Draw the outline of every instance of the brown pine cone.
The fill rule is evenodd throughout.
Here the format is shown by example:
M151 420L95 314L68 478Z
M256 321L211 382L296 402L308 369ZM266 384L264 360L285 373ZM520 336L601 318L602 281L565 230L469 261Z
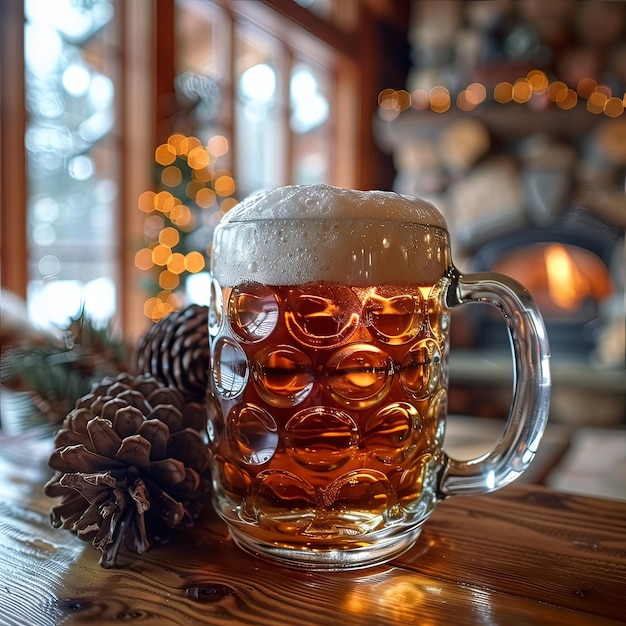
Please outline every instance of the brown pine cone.
M136 377L123 373L114 378L105 378L77 402L75 409L68 414L55 438L56 449L49 458L49 466L56 472L43 489L47 496L62 498L50 513L52 526L69 529L101 550L100 565L106 568L114 567L122 541L128 550L141 554L150 547L169 539L172 528L192 524L194 515L208 498L208 448L202 433L206 423L206 406L185 402L178 389L166 387L147 374Z
M207 390L209 361L208 322L208 307L192 304L178 311L169 314L156 323L140 338L137 353L137 368L139 372L147 372L165 384L179 389L188 401L205 402Z

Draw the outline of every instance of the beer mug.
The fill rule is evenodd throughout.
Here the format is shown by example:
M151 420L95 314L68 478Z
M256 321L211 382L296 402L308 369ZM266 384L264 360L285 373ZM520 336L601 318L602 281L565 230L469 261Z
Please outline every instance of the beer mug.
M252 196L228 212L214 231L209 326L211 360L209 437L212 454L213 498L216 511L225 520L236 544L249 552L289 566L326 570L363 567L385 562L411 548L439 500L459 494L476 494L498 489L521 475L534 457L547 419L550 389L548 342L540 315L526 289L511 279L493 273L462 275L452 263L446 221L433 205L423 200L380 191L354 191L323 185L289 186ZM469 461L454 460L442 450L447 412L450 308L469 302L487 302L500 309L509 327L516 375L512 406L501 440L488 455Z

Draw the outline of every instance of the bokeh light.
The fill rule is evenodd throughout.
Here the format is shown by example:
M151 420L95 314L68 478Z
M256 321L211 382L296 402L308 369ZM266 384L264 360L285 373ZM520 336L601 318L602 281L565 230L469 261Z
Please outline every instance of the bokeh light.
M215 179L214 184L215 192L219 195L224 197L229 196L233 194L235 190L235 183L233 178L229 174L225 174L220 176Z
M155 202L156 193L152 191L146 191L141 193L138 199L138 206L141 211L146 213L150 213L155 210L156 205Z
M510 103L513 99L513 85L509 82L504 81L497 84L494 89L494 98L498 103L505 104Z
M159 275L159 286L163 289L172 290L178 287L180 281L178 276L167 269L162 271Z
M178 167L174 166L168 166L162 171L161 176L161 182L166 186L171 187L175 187L179 185L182 181L182 172Z
M576 91L569 89L560 91L556 101L556 105L560 108L566 110L574 108L577 104L578 98Z
M204 269L205 265L205 259L203 254L197 251L193 251L188 253L185 257L185 269L192 273L196 273Z
M534 94L541 94L546 92L548 88L549 84L549 80L547 76L543 71L539 70L530 70L527 75L526 78Z
M188 155L188 159L187 159L189 167L195 170L201 170L207 167L210 162L210 158L209 154L208 149L200 145L192 148Z
M592 113L596 114L600 114L604 112L604 109L608 99L606 95L600 91L594 91L589 97L587 101L587 110Z
M216 161L229 152L229 141L222 135L212 136L203 144L198 137L173 133L154 152L155 163L160 167L158 178L160 189L145 191L138 197L138 207L145 215L144 223L145 245L135 252L135 266L142 271L150 272L157 295L149 297L144 304L144 314L154 322L181 306L182 298L178 293L190 295L185 282L191 277L205 272L211 233L223 214L237 204L235 181L229 169L216 167ZM201 237L195 234L199 224L202 228ZM406 93L406 106L410 106L410 96ZM205 249L200 250L192 249L199 244Z
M513 86L512 98L515 102L520 103L526 103L531 99L533 91L530 82L525 78L521 78L516 80Z
M451 99L449 90L441 85L430 90L430 106L433 111L437 113L442 113L448 111L451 105Z
M227 138L221 135L217 135L210 138L207 145L209 152L213 155L218 158L224 156L228 152L229 148L229 144Z
M165 166L170 165L175 162L176 156L176 150L174 146L168 143L162 144L156 148L155 153L155 160L157 164Z
M504 81L497 82L490 94L485 85L479 82L473 82L458 90L454 99L446 86L437 85L428 90L422 87L414 89L411 93L391 88L386 88L380 91L378 97L379 115L386 121L392 121L403 111L409 108L419 111L431 110L437 113L444 113L450 110L453 104L459 111L470 112L484 103L491 101L501 104L515 103L520 104L535 103L533 108L548 106L546 100L564 110L575 108L581 100L586 100L586 108L589 112L613 118L623 115L626 108L626 93L621 97L613 95L609 86L601 84L591 77L580 78L575 86L570 86L562 80L550 80L549 76L541 69L532 69L524 76L517 78L514 82Z
M604 112L607 116L612 117L618 117L623 114L624 110L624 103L622 99L615 97L611 97L605 102Z
M162 244L157 244L152 251L152 260L155 265L162 266L166 266L170 258L172 251L170 247Z
M160 232L158 236L158 240L161 245L167 246L171 248L175 247L180 241L180 234L175 228L171 227L164 227Z
M211 207L215 204L217 199L216 193L217 192L210 188L204 187L197 191L195 198L197 204L201 207L207 209Z
M137 268L141 270L146 271L150 270L154 265L152 258L152 251L148 248L142 248L136 252L134 261Z

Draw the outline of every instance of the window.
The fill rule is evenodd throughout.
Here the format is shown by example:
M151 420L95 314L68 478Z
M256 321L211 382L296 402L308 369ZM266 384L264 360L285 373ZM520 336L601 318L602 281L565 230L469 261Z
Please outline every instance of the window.
M151 179L154 129L151 92L149 42L150 0L125 3L114 0L26 0L0 4L2 125L0 170L2 289L23 299L32 322L42 326L62 326L83 307L94 321L104 322L115 316L115 324L131 338L144 330L146 321L137 316L139 276L132 263L132 250L141 237L141 217L134 209L139 192Z
M294 183L324 182L354 186L354 163L345 163L343 168L337 166L341 149L340 140L354 133L355 118L347 119L343 137L335 124L338 114L340 94L353 93L354 63L338 54L330 54L326 45L316 37L286 20L261 3L177 0L176 71L180 83L181 76L195 76L198 85L212 83L213 89L204 88L205 99L210 90L214 105L194 110L195 118L190 125L200 134L218 132L225 134L232 142L232 169L240 198L256 190ZM195 95L201 102L203 95L197 90ZM309 1L312 10L318 5Z
M157 195L150 191L144 205L146 245L137 256L136 264L151 275L152 292L145 303L144 313L155 321L180 305L181 298L204 304L209 292L207 268L185 262L193 254L209 252L213 229L222 214L237 201L254 192L285 185L323 182L353 186L355 161L345 155L350 136L355 136L355 117L347 117L342 127L337 125L340 93L352 92L352 63L333 53L318 38L291 23L262 3L232 1L176 0L175 9L174 79L176 108L161 124L167 133L154 155L160 168ZM167 237L172 246L163 243Z
M378 90L372 13L363 33L356 25L366 5L358 0L331 2L327 0L132 0L55 0L53 12L49 0L0 1L2 122L0 171L2 287L25 299L30 316L39 323L60 323L84 304L90 315L103 320L114 314L116 325L130 340L146 330L145 300L155 292L148 284L148 261L137 264L137 253L155 231L137 204L144 191L164 186L164 179L156 179L155 151L173 135L199 138L204 146L211 140L221 177L214 203L208 190L196 195L204 170L195 179L196 194L190 204L200 217L188 247L202 253L221 211L257 189L287 184L322 181L349 187L382 187L371 174L376 168L371 126ZM164 284L193 299L189 285L168 275ZM170 170L169 184L175 184L176 171Z
M44 0L26 0L24 42L25 92L27 119L25 137L28 192L27 212L28 274L27 301L29 318L43 327L50 323L62 326L83 307L92 320L103 324L114 316L117 305L116 285L120 269L116 225L118 221L119 164L118 145L114 137L118 76L114 6L111 0L96 0L83 4L66 0L51 3Z

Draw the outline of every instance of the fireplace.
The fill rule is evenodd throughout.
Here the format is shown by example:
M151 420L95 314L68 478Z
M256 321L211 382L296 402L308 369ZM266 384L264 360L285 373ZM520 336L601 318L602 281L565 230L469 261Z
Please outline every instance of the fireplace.
M438 0L412 0L410 35L412 65L403 90L394 85L379 94L379 111L373 123L380 148L391 152L397 172L394 190L433 201L448 220L455 261L464 272L497 271L514 277L530 290L544 317L551 346L553 390L550 421L555 424L596 427L626 423L625 314L626 256L623 237L626 229L626 109L623 98L626 82L626 3L609 2L564 3L442 2ZM478 305L454 308L451 335L449 411L453 414L497 418L507 416L514 377L506 325L494 307ZM591 27L591 16L602 24L603 28Z
M547 227L528 227L520 228L482 244L469 259L470 271L496 271L515 278L529 290L542 313L550 341L553 358L577 359L589 362L594 358L606 327L614 318L615 299L619 298L618 275L623 262L623 232L605 223L586 211L580 210L556 221ZM499 315L484 306L473 312L472 324L474 330L472 344L475 349L490 351L508 345L508 337Z

